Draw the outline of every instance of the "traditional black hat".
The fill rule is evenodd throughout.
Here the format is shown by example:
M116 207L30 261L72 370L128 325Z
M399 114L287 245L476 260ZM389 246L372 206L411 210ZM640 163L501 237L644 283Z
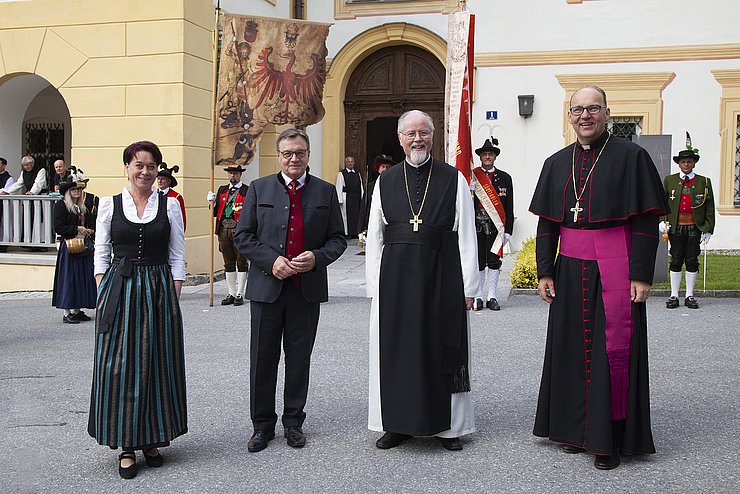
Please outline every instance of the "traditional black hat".
M81 169L78 169L74 166L70 166L70 173L65 180L60 181L59 186L59 193L63 196L70 188L76 187L81 189L85 188L89 179L84 173Z
M229 172L242 172L242 173L247 170L241 166L241 164L234 166L229 166L223 169L224 171Z
M161 176L166 177L170 179L170 188L176 187L178 183L173 174L179 171L179 165L173 165L170 169L165 161L159 165L161 169L157 172L157 177Z
M673 157L674 162L677 163L683 158L689 158L693 159L695 163L699 161L700 157L698 148L693 148L692 145L690 136L688 132L686 132L686 149L679 152L678 155Z
M497 157L500 153L500 149L494 145L498 145L498 140L492 137L490 139L486 139L482 147L475 150L475 153L479 156L484 152L492 151Z
M387 164L392 166L396 163L390 155L380 154L375 157L373 164L374 169L379 172L379 167L384 164Z

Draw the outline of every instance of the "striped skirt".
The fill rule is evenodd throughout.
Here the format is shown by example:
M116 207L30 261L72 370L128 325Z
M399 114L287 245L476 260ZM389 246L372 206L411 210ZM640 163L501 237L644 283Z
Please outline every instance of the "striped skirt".
M169 266L165 265L147 266L135 265L129 277L123 279L123 285L118 300L112 300L111 288L117 266L114 262L105 274L99 287L96 317L96 344L88 432L98 443L112 448L139 449L167 445L169 441L187 432L186 392L182 317ZM115 304L115 319L108 332L100 332L104 309L111 304Z

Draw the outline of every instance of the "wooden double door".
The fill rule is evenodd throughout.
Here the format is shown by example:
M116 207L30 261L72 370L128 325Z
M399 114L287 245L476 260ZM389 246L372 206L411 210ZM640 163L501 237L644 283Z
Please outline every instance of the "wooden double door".
M398 163L405 157L397 137L397 124L399 116L406 111L416 109L426 112L434 119L435 131L432 154L438 159L444 159L443 127L444 121L445 68L434 55L418 47L400 45L381 49L370 55L361 62L350 77L344 102L345 118L345 155L352 155L365 181L373 179L376 174L372 166L375 155L388 153Z

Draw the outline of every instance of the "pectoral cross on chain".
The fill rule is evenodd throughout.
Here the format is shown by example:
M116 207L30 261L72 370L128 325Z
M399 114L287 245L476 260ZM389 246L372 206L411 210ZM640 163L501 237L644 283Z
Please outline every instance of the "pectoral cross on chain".
M416 214L414 214L412 219L409 220L409 223L413 225L413 231L417 233L419 229L419 225L423 223L422 219Z
M573 221L576 222L578 221L578 216L581 211L583 211L583 208L580 208L580 202L576 200L575 206L569 210L573 212Z

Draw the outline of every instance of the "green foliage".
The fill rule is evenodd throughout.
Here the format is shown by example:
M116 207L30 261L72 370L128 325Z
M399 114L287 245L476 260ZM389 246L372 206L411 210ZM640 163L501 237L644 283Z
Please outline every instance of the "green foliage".
M513 288L536 288L538 283L536 261L536 248L535 250L536 240L534 237L529 237L523 244L512 269L510 277L511 284Z
M720 254L708 254L706 262L707 269L706 282L706 290L740 290L740 256L736 255ZM695 286L695 290L699 291L703 289L704 269L704 256L703 251L699 258L700 265L698 278ZM670 282L657 282L653 284L653 289L670 289ZM685 277L682 277L681 290L685 288Z

